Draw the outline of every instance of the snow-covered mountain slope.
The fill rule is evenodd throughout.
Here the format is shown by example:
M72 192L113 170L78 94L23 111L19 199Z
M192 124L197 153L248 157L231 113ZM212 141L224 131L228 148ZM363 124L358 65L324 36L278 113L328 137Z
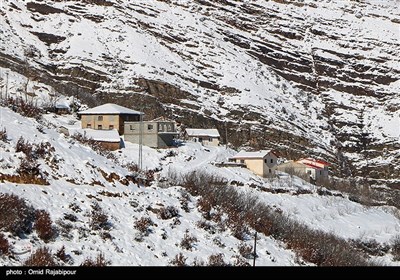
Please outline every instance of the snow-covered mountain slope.
M112 265L168 265L179 253L183 254L187 264L209 264L209 256L221 254L225 263L236 264L244 244L252 246L252 230L243 237L244 241L239 240L230 226L227 217L218 206L210 212L222 214L219 222L206 219L200 203L201 197L190 195L185 188L171 184L176 176L197 172L203 172L223 178L244 196L255 195L259 202L268 206L311 229L333 234L350 242L356 241L372 244L373 248L390 246L400 230L399 209L387 206L367 207L352 201L345 195L322 195L317 188L296 177L290 178L285 174L273 179L265 179L257 176L245 168L233 167L218 167L213 163L223 161L234 154L233 150L222 147L204 147L197 143L184 143L176 148L159 150L143 147L144 169L155 170L153 182L147 188L135 182L135 173L126 168L138 160L138 145L126 142L126 148L114 152L106 158L70 137L58 132L59 127L67 124L79 126L79 122L72 116L45 115L40 121L23 117L7 108L0 107L0 121L1 131L6 131L7 137L0 141L0 154L1 174L0 193L15 194L24 199L36 209L48 211L58 233L55 238L47 242L38 237L37 230L21 236L2 230L11 247L12 258L0 254L0 264L5 265L22 265L40 246L47 246L54 255L63 245L69 260L60 265L79 265L88 258L93 259L101 252ZM274 265L287 266L308 264L284 242L259 232L257 244L257 265ZM37 164L39 173L28 178L19 172L24 159L28 159L29 152L16 150L22 136L29 143L47 143L47 152L43 155L34 148L33 159ZM96 203L106 213L108 228L94 229L92 225L94 219L93 212ZM398 265L389 251L370 257L381 264ZM137 221L149 221L144 227L137 226ZM164 215L159 213L168 208L173 210ZM247 225L250 221L242 220L242 225ZM43 178L35 181L31 178Z
M368 177L371 183L384 183L397 187L399 182L400 88L399 17L398 1L318 1L304 0L198 1L116 1L27 1L3 0L0 17L1 29L0 66L22 74L32 83L39 82L52 86L59 92L69 95L76 95L90 105L111 101L138 109L142 106L149 118L166 114L189 126L216 126L222 131L228 130L228 141L236 146L249 145L256 148L268 146L276 148L286 157L297 157L309 154L322 157L333 163L335 174ZM2 71L3 82L6 74Z

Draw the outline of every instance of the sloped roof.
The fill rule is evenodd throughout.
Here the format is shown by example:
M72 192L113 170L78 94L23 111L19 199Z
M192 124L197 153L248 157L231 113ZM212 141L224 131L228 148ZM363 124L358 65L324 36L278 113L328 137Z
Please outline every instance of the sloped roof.
M117 130L115 129L109 130L105 130L85 129L68 129L71 136L72 134L78 133L85 136L87 138L91 138L96 141L107 142L111 142L116 143L120 142L120 136Z
M268 155L270 153L272 153L276 155L272 150L262 150L255 152L251 152L241 151L233 157L231 158L234 159L261 159Z
M196 129L188 128L185 130L188 136L198 136L215 137L220 137L220 135L217 129Z
M320 160L312 158L306 158L296 161L300 163L301 163L317 168L323 168L330 165L329 163L322 160Z
M78 112L78 114L89 115L96 114L117 114L115 115L123 114L127 114L136 115L143 114L143 112L136 111L116 104L111 103L107 103L84 111Z

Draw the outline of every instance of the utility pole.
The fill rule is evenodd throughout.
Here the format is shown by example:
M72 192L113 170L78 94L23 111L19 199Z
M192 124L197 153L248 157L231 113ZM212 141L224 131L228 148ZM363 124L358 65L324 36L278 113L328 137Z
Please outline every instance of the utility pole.
M142 157L143 135L143 114L144 113L140 112L140 116L139 133L139 159L138 166L140 171L142 171L143 164L142 163ZM143 106L141 106L141 110L143 111Z
M7 71L6 73L6 88L5 95L5 99L8 100L8 77L9 73Z
M225 139L226 137L225 142L226 140L226 145L225 145L227 150L228 146L228 139L227 124L225 120Z
M254 247L253 258L254 256L253 261L253 267L255 267L256 255L256 249L257 235L257 231L255 232L254 243Z

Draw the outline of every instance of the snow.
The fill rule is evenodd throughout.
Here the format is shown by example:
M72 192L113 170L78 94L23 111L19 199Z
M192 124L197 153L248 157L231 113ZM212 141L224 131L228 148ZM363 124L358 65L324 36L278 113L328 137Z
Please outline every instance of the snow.
M70 136L71 135L75 135L73 134L78 133L90 139L91 138L96 141L112 142L116 142L118 143L121 141L120 136L117 130L116 129L106 130L85 129L69 129Z
M108 103L107 103L87 110L78 112L78 114L82 115L111 114L117 114L115 115L124 114L130 114L134 115L143 114L142 112L136 111L116 104Z
M262 151L252 152L241 151L231 158L233 159L250 158L263 158L268 155L271 151L272 150L260 150Z
M185 130L188 136L193 137L203 136L208 137L220 137L220 135L217 129L202 129L186 128Z

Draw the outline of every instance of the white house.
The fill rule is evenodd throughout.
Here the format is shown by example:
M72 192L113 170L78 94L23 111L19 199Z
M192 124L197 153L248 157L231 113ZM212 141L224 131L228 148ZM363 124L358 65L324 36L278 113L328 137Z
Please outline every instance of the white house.
M186 128L184 134L184 138L189 141L198 142L202 143L202 145L207 146L218 146L220 142L220 135L217 129L200 129Z
M277 153L276 153L271 150L260 150L262 151L252 152L241 151L233 157L228 160L238 163L244 163L248 169L252 171L256 174L263 177L268 177L274 175L278 157Z

